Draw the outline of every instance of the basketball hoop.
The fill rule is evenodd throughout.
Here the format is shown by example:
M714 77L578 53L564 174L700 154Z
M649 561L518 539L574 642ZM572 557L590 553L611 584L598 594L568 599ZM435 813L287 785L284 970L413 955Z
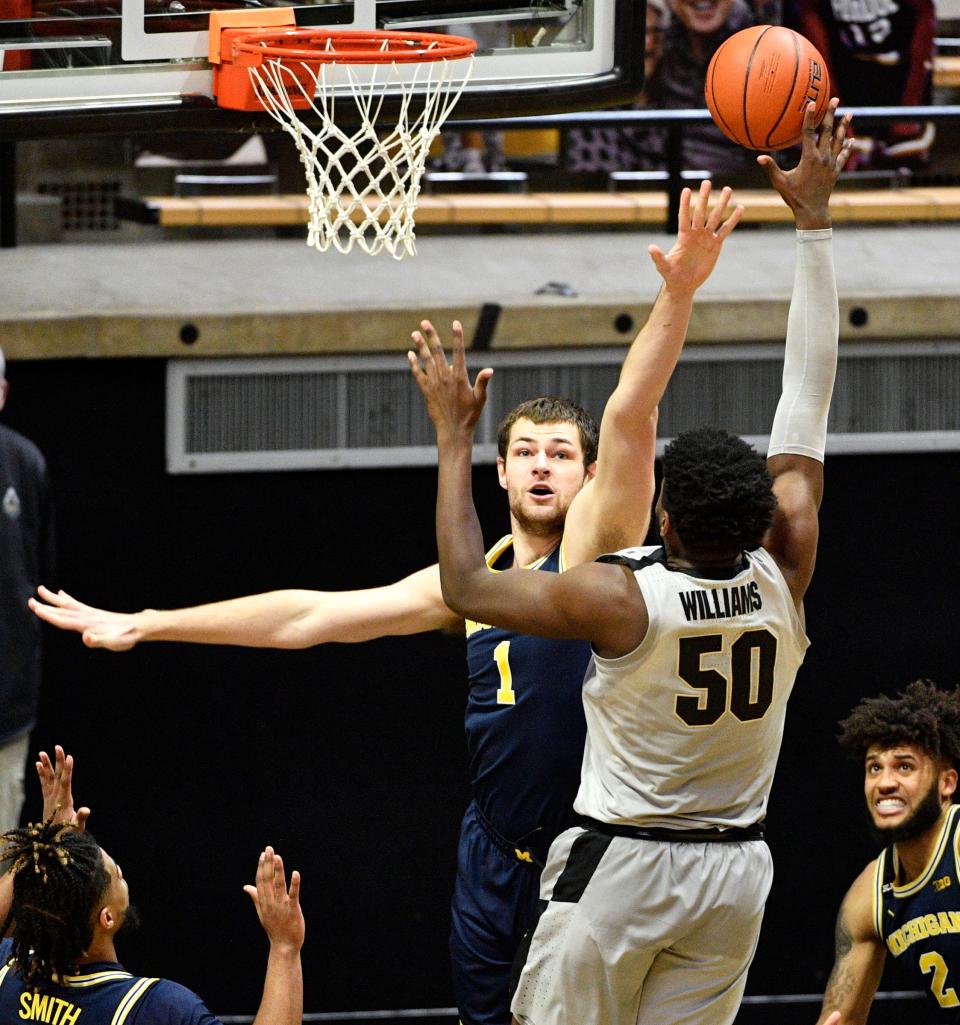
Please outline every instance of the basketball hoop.
M325 252L331 245L345 254L356 244L371 256L384 249L397 259L416 254L414 215L429 149L460 96L471 71L475 40L434 33L354 30L237 28L216 14L211 16L211 59L215 65L215 84L218 106L241 110L264 110L294 139L306 174L309 211L307 244ZM341 104L352 101L356 117L359 127L349 132L335 121L338 96ZM399 108L395 125L377 126L386 93L398 96ZM312 112L320 120L316 131L305 123L298 111ZM451 61L469 59L460 74L452 73ZM225 27L214 48L214 17ZM361 77L354 68L369 64L369 74Z

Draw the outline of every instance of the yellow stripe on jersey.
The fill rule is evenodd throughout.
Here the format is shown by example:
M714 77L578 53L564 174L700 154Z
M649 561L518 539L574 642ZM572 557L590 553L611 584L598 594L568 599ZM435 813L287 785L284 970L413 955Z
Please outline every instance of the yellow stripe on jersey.
M882 940L884 936L882 918L882 911L883 907L882 894L883 879L885 868L887 851L885 848L880 854L876 863L876 869L873 883L872 904L872 911L877 937Z
M133 1007L151 985L157 982L158 978L141 978L125 995L118 1006L111 1021L111 1025L123 1025Z
M507 549L513 545L513 540L512 535L506 535L497 542L486 554L485 559L487 568L493 572L503 572L500 570L495 569L495 564ZM525 569L537 570L548 559L555 549L551 548L546 554L523 567Z
M10 969L10 964L3 966L0 970L0 986L2 986L4 980Z
M562 573L566 571L568 567L565 551L565 533L561 538L559 549L558 562L558 573Z
M58 981L61 985L71 988L83 988L95 986L107 982L128 979L133 977L130 973L122 970L110 970L83 975L65 976Z
M945 851L958 809L960 809L960 805L953 805L949 810L934 850L924 869L914 881L904 886L898 886L894 883L893 892L896 897L901 898L912 896L928 884ZM899 875L899 864L895 856L896 873L895 878Z
M955 865L960 866L960 830L957 830L954 834L953 843L954 847Z
M500 557L513 543L512 535L507 534L495 543L493 547L486 553L485 558L486 564L489 569L495 572L500 572L494 569L494 565Z

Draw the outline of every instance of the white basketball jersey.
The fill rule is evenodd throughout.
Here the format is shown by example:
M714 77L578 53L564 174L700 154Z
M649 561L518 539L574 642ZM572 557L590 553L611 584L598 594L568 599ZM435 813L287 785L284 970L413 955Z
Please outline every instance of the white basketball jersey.
M784 577L771 556L763 548L744 554L745 565L727 579L702 578L667 568L662 547L631 548L602 559L631 566L649 612L649 631L635 651L613 660L594 656L584 681L583 697L588 730L576 812L605 822L681 828L745 827L764 818L781 742L786 706L797 672L809 644Z

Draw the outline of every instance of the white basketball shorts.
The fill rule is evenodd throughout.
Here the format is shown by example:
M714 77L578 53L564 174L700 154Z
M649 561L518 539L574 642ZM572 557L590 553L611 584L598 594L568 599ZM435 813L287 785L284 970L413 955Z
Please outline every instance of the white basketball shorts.
M642 840L573 827L553 842L541 882L541 899L548 902L536 926L512 1003L513 1015L525 1025L730 1025L736 1016L757 942L764 904L772 882L772 859L764 841L705 843Z

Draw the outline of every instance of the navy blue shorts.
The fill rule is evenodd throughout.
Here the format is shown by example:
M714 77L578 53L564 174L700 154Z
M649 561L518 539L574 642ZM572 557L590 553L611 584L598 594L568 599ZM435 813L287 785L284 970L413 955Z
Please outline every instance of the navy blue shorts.
M520 859L504 850L486 832L479 819L475 805L472 801L463 817L459 842L457 878L451 905L452 919L450 942L454 995L463 1025L511 1025L509 986L514 957L526 930L534 921L538 907L540 867Z

